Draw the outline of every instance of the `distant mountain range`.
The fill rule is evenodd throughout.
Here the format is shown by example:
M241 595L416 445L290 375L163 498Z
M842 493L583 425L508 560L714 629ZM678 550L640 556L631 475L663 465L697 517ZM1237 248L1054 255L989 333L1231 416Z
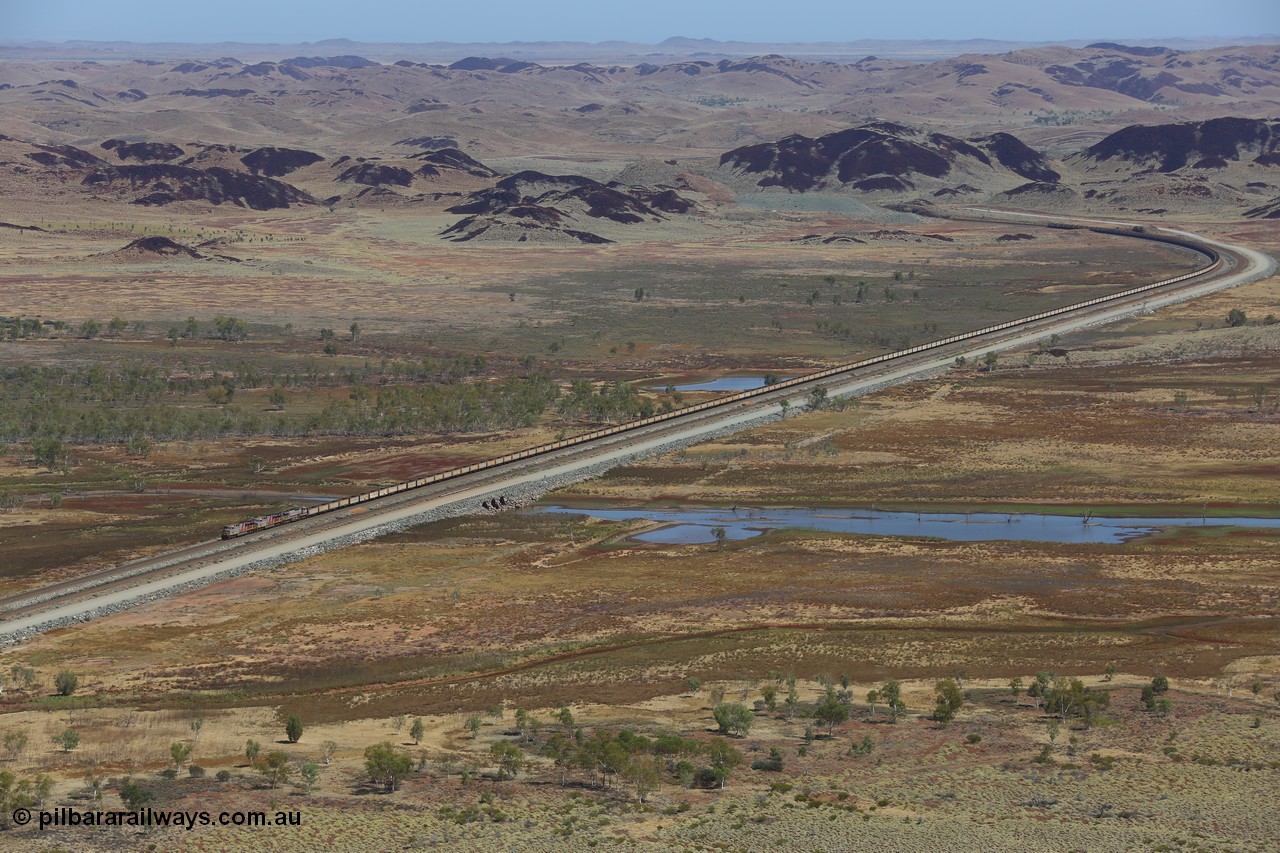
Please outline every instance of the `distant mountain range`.
M607 243L618 230L700 213L699 195L708 195L706 180L739 195L761 192L838 193L880 204L930 205L975 201L1050 210L1120 210L1149 214L1194 210L1276 219L1280 200L1280 120L1227 117L1203 121L1126 127L1059 161L1005 132L965 138L891 122L873 122L814 137L794 133L775 141L736 147L715 158L664 161L656 172L630 166L619 179L602 181L578 174L549 174L525 168L509 176L456 148L435 146L395 157L329 156L301 149L183 142L106 140L91 150L67 144L51 145L0 136L0 192L13 199L54 194L151 207L176 204L227 205L257 210L319 205L416 207L462 217L440 232L449 240ZM410 151L424 141L403 140Z
M871 54L886 58L929 61L971 53L998 53L1048 46L1083 48L1095 42L1078 40L1044 42L985 39L949 40L899 40L867 39L819 42L750 42L673 36L654 44L621 41L589 42L572 41L380 43L339 38L289 44L228 42L208 43L150 43L83 41L24 41L0 40L0 59L162 59L233 55L248 59L279 59L286 56L339 51L385 61L401 59L447 63L470 55L512 56L525 61L643 61L655 58L744 58L777 52L800 58L852 60ZM1264 45L1280 43L1280 34L1244 34L1232 37L1207 36L1166 39L1123 39L1126 44L1143 47L1164 47L1182 51L1210 49L1229 45Z

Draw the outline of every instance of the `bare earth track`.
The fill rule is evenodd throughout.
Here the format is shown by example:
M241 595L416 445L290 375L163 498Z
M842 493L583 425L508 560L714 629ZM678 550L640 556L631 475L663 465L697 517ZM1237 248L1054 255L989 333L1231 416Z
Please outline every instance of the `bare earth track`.
M505 493L526 499L572 481L588 478L634 458L745 429L786 414L780 403L804 397L816 387L825 388L829 396L857 395L946 369L955 359L1025 345L1052 335L1074 331L1239 285L1273 274L1276 262L1260 252L1181 231L1148 229L1168 236L1217 260L1198 272L1135 294L1058 312L1051 316L1012 321L984 334L925 345L875 360L879 363L818 373L726 405L676 415L658 423L614 429L609 435L509 463L451 477L431 485L284 527L227 542L214 540L0 599L0 642L15 643L42 631L91 618L233 575L370 539L380 534L431 519L481 512L480 501ZM970 208L955 218L1045 220L1038 215ZM1135 227L1128 223L1069 220L1073 225Z

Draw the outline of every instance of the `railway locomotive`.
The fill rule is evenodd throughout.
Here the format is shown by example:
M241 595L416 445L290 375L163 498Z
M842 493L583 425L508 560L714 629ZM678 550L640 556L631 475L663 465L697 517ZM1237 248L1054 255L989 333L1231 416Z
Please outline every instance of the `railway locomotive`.
M308 513L306 508L293 508L288 510L235 523L223 527L221 537L223 539L229 539L255 531L301 519L307 517Z
M1179 236L1152 233L1141 226L1121 227L1091 227L1068 223L1050 222L1047 227L1133 237L1187 248L1209 258L1209 265L1189 273L984 328L785 380L760 388L734 393L660 414L592 431L570 438L530 448L495 458L309 507L291 509L225 526L222 530L222 539L229 539L361 503L583 444L707 410L737 405L745 406L754 398L775 394L873 365L911 356L926 351L1143 293L1195 278L1217 269L1223 260L1215 250ZM492 511L506 505L505 497L484 502L483 509Z

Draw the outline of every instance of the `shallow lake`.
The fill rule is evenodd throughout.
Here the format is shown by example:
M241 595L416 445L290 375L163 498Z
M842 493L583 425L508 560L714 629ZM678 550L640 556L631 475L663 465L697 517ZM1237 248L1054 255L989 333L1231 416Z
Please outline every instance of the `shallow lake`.
M681 392L739 391L756 389L765 386L764 377L750 376L733 376L729 377L722 377L702 382L678 385L674 386L675 390ZM664 390L655 386L654 390Z
M1065 543L1120 543L1139 536L1177 527L1230 526L1261 528L1280 528L1280 518L1104 518L1022 513L924 513L860 509L806 508L760 508L756 507L684 509L569 507L554 505L535 508L536 512L581 514L611 520L642 518L663 523L667 526L632 537L638 541L666 544L701 544L715 541L714 528L722 527L728 540L748 539L773 529L804 528L844 533L912 537L930 537L958 541L993 541L1002 540Z

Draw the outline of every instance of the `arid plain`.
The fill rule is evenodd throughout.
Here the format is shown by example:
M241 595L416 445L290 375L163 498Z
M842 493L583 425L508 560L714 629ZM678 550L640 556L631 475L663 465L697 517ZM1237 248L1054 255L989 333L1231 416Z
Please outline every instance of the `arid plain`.
M582 515L513 510L445 521L165 598L5 647L0 792L10 805L301 810L301 828L1 831L0 846L28 849L419 849L915 849L956 845L977 849L1266 850L1279 835L1280 655L1275 528L1203 521L1280 517L1280 285L1272 278L857 398L816 402L764 427L633 463L544 497ZM712 396L676 387L723 376L790 376L1186 272L1202 261L1184 249L1092 232L952 219L969 205L1165 225L1280 253L1280 130L1275 46L1168 51L1104 44L940 59L821 62L775 56L552 65L486 58L373 62L358 56L162 61L138 51L136 63L8 58L0 67L0 214L1 595L216 536L222 523L479 459ZM612 507L929 513L1151 517L1200 521L1108 545L849 534L799 527L694 545L651 541L660 523L591 516Z

